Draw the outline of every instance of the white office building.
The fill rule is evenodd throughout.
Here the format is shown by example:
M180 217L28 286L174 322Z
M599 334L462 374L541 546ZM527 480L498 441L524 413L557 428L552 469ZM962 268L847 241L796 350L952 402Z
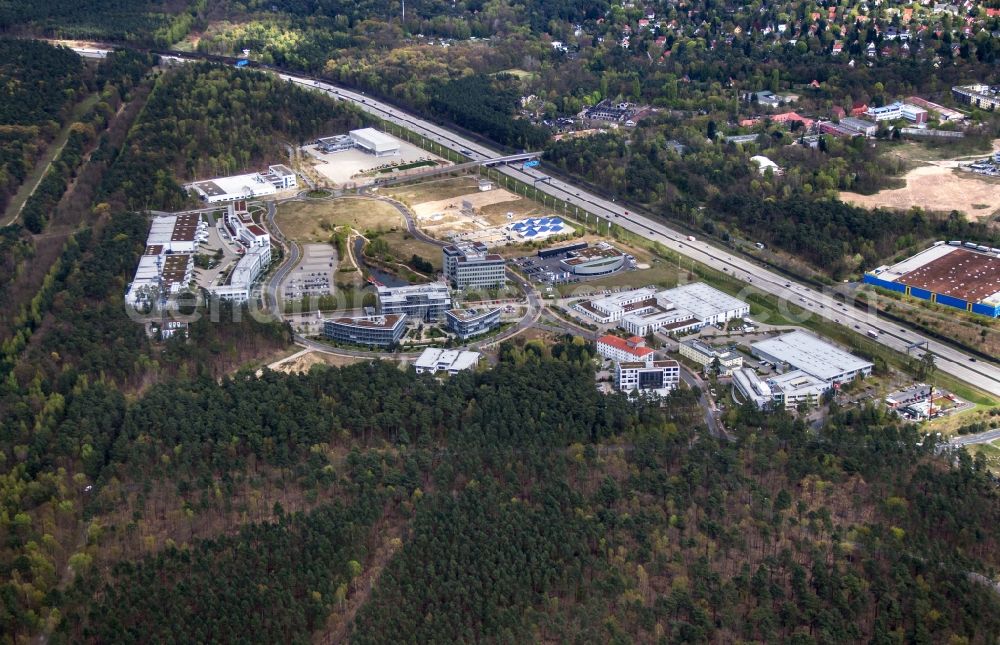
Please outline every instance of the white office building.
M648 360L646 361L624 361L616 363L614 384L616 388L631 395L637 393L649 393L661 396L665 395L677 387L680 379L680 366L678 362L673 360Z
M824 393L831 389L831 384L798 369L762 380L751 368L740 368L733 373L733 383L740 395L760 409L779 409L794 410L803 404L811 408L819 404Z
M446 313L451 307L451 297L446 283L442 282L398 287L389 287L382 285L377 287L379 314L405 314L410 318L416 321L437 321L444 320Z
M446 350L435 348L426 348L414 363L416 373L429 373L433 374L443 371L450 375L454 375L462 371L473 369L477 366L481 356L479 352L452 350Z
M839 384L870 375L873 364L846 351L805 331L796 331L751 344L753 354L780 369L785 365L815 377L828 384Z
M648 287L611 294L602 298L581 302L576 305L577 309L601 323L608 323L620 320L628 313L645 309L646 305L651 306L655 303L656 289Z

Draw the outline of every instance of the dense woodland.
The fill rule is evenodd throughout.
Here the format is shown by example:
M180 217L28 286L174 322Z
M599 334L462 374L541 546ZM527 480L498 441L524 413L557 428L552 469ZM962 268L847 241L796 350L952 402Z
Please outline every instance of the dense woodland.
M361 123L359 114L342 103L334 104L314 93L284 82L271 75L207 64L180 67L164 74L156 85L140 121L105 179L104 192L113 201L132 208L170 210L182 205L186 198L177 179L194 179L253 171L286 158L284 142L299 145L314 136L344 131Z
M79 57L72 51L38 42L0 39L0 138L0 213L6 206L8 201L28 175L37 159L67 119L70 110L84 90L83 66Z
M192 320L189 341L156 342L125 313L122 298L147 234L148 220L129 208L170 208L184 203L180 180L251 169L283 156L283 144L361 124L359 114L261 74L199 64L150 74L153 57L124 51L109 58L85 81L72 70L80 61L53 47L17 43L0 73L22 104L4 101L13 144L3 146L5 169L38 154L85 90L102 92L93 111L82 119L29 212L32 231L59 227L66 240L34 293L1 303L12 312L0 357L0 643L210 642L512 642L999 643L1000 596L981 580L1000 571L1000 495L982 459L937 454L935 441L880 408L834 409L826 425L812 429L788 415L733 408L724 420L733 440L713 438L703 426L697 391L681 389L660 405L597 392L592 348L580 338L504 343L495 366L441 380L381 361L291 375L256 370L259 360L288 346L289 329L230 309ZM819 149L789 148L795 135L764 125L757 146L739 150L705 140L737 129L740 89L796 89L816 78L822 86L804 99L809 109L918 91L940 98L952 82L981 76L996 59L991 39L926 35L910 56L876 60L872 67L828 63L829 31L790 47L752 33L727 43L727 29L808 15L806 4L648 3L666 21L678 21L662 58L646 33L629 50L611 46L625 24L635 25L641 12L597 0L413 1L401 28L395 2L323 0L149 3L103 0L40 3L0 0L0 29L166 46L203 31L200 49L232 53L248 46L261 60L316 72L390 96L515 147L535 147L540 132L516 115L520 96L535 93L546 116L570 114L602 98L649 102L664 110L625 136L611 135L550 145L551 162L621 196L714 234L763 240L840 275L929 237L988 237L993 234L953 216L870 214L829 199L835 189L873 190L898 169L864 147L827 140ZM24 228L0 229L0 280L39 252ZM757 174L747 157L762 151L798 168L780 180ZM855 52L872 34L852 22L840 35ZM950 62L927 75L931 55ZM567 53L550 46L552 38L571 44ZM136 120L113 120L121 107ZM670 138L689 147L677 155Z
M80 573L66 594L55 642L235 640L305 642L351 603L384 533L402 543L358 615L352 638L356 643L563 639L578 642L666 639L671 642L954 642L995 643L1000 599L965 572L995 569L1000 498L983 465L963 457L954 465L934 456L933 443L875 409L838 413L819 435L786 416L734 410L727 420L737 440L720 442L699 429L697 400L680 392L660 408L597 394L585 344L568 340L548 351L538 345L508 346L497 369L440 382L382 363L316 370L305 376L272 375L158 385L133 404L108 390L105 401L82 392L66 401L73 414L59 429L64 452L87 455L86 478L98 487L86 503L93 539L75 560ZM280 482L270 493L271 518L186 543L185 521L170 531L171 544L143 538L143 526L155 520L159 487L176 487L187 518L239 516L228 493L269 466L282 469ZM126 526L96 520L130 498L128 488L140 490ZM286 510L295 489L305 489L316 503L304 511ZM149 554L112 566L101 554L118 549ZM25 563L22 580L42 574ZM178 621L197 606L199 619Z

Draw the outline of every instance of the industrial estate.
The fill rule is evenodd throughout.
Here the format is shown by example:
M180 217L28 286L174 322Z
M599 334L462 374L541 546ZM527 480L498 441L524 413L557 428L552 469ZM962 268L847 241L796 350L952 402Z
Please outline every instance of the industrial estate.
M0 1L0 211L0 645L87 643L931 643L1000 645L1000 149L1000 0L721 3L708 0L519 0L444 2Z
M729 396L718 396L717 414L729 404L810 414L842 389L872 376L873 362L799 327L771 328L751 320L751 304L702 281L666 286L592 288L587 285L630 277L639 282L651 270L641 248L604 235L567 216L566 209L547 210L499 185L490 175L438 174L450 163L442 159L400 170L401 155L431 160L386 132L367 127L305 144L305 161L296 171L284 164L268 166L267 171L194 182L186 188L208 206L198 211L155 217L127 301L145 311L183 294L265 306L269 279L290 323L317 347L386 355L407 356L418 373L453 375L485 365L483 347L495 347L498 340L541 326L532 309L548 300L562 313L542 317L594 339L597 354L607 361L605 386L634 396L665 397L684 383L687 371L693 384L711 380L713 394L722 386ZM940 243L913 257L866 273L865 284L994 318L1000 311L1000 250L969 243ZM301 258L284 273L274 267L273 228L285 220L284 211L305 208L299 185L358 185L375 159L402 184L396 189L370 179L364 201L348 202L320 198L311 212L323 222L323 203L359 213L327 229L342 231L348 243L339 247L295 238L278 229L277 237L301 249ZM423 274L373 256L374 242L384 238L395 256L393 245L406 242ZM900 118L922 123L924 109L910 102L865 109L875 121ZM362 228L367 208L390 203L409 214L388 218L376 232ZM923 419L961 409L961 401L951 395L954 406L926 404ZM371 296L367 302L337 300L338 291L360 288ZM331 316L308 304L320 298L339 303ZM907 414L918 415L922 399L916 395L907 399ZM198 254L218 259L207 269L194 267ZM268 220L265 200L276 200L277 218ZM570 290L581 288L593 294L579 297ZM404 194L411 205L403 205L394 196Z

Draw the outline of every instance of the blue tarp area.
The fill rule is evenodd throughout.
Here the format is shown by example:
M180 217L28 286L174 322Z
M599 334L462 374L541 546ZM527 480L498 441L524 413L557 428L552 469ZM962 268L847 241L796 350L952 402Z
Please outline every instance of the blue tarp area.
M931 296L931 291L915 287L911 287L910 291L910 295L917 298L925 300L930 300Z

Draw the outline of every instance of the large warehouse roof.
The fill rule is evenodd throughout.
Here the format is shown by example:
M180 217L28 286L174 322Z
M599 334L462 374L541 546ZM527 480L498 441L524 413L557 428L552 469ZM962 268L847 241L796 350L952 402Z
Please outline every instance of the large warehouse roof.
M751 344L755 354L764 355L788 364L809 374L825 381L834 380L844 374L870 369L872 364L838 347L804 331L795 331L780 336Z
M704 283L689 283L657 294L658 298L674 304L676 308L688 310L696 317L703 320L718 315L740 310L747 307L747 303L727 294Z
M349 134L354 141L359 145L377 152L385 152L399 149L400 145L396 139L373 128L363 128L356 130L350 131Z

